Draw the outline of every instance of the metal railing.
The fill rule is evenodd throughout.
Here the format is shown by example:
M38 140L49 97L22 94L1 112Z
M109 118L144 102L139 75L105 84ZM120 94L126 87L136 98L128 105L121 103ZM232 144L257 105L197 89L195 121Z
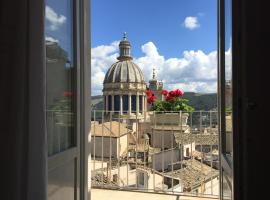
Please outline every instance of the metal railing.
M76 121L74 112L62 110L46 110L47 131L48 151L48 156L51 156L73 147L75 146L75 123Z
M195 111L191 113L183 112L151 112L135 114L131 116L115 111L93 110L91 114L91 183L93 188L132 190L173 194L184 193L189 195L218 197L219 193L219 155L218 157L219 140L217 122L217 111Z

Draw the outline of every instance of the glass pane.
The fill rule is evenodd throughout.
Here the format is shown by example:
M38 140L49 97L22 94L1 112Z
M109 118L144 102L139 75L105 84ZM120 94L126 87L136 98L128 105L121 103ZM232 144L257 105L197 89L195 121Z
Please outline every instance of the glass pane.
M45 27L46 53L46 90L47 106L46 104L48 143L48 154L52 155L67 149L75 145L75 112L74 108L75 94L75 70L73 54L73 1L69 0L46 0Z
M232 198L231 183L231 178L230 180L229 176L226 175L225 171L223 171L222 174L223 178L222 179L222 199L227 200L231 200Z
M223 152L226 154L226 159L227 157L230 162L232 161L233 150L232 131L232 82L232 63L231 42L231 0L225 0L225 105L226 117L225 121L226 125L226 129L225 131L226 133L224 138L226 145L225 143L225 148Z

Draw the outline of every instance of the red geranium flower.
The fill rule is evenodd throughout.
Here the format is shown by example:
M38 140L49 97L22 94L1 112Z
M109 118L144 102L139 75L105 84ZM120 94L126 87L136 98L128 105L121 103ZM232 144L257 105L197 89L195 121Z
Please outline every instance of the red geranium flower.
M170 96L167 96L165 100L168 102L175 100L174 99L174 97L173 97L169 95Z
M174 91L176 97L180 97L183 96L183 92L181 90L177 89Z
M156 100L156 96L152 95L154 96L148 97L147 102L150 104L154 103Z
M163 90L162 93L164 96L167 96L169 92L167 90Z
M169 96L173 97L177 96L176 95L175 91L170 91L169 94Z
M64 91L64 95L65 97L69 97L73 96L73 93L69 91Z
M147 97L151 97L153 94L151 90L149 89L147 89L145 93L146 93Z

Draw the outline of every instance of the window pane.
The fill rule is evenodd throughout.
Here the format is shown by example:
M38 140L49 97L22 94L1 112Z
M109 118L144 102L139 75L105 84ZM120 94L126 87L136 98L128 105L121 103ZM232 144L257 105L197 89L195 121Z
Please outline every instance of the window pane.
M231 43L231 0L225 0L225 85L225 101L226 117L225 121L226 125L226 129L225 131L226 133L224 139L226 144L225 145L225 151L226 157L230 160L232 160L233 151L232 146L233 146L232 135L232 105L232 64Z
M223 178L222 179L222 199L226 200L230 200L232 199L232 195L231 184L232 182L230 178L228 178L230 177L226 175L225 171L223 171L222 174Z
M75 70L73 54L73 2L70 0L47 0L46 3L45 24L46 56L46 93L47 103L46 107L47 119L48 147L48 154L52 155L67 149L75 145L75 118L76 120L74 109L75 89Z

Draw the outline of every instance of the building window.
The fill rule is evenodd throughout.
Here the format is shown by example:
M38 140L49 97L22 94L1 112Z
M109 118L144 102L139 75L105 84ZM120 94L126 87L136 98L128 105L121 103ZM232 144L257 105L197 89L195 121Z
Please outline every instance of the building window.
M127 113L128 109L128 95L124 95L122 96L123 108L123 113Z
M136 95L132 95L131 98L131 107L132 113L136 113Z
M114 111L120 111L120 96L119 95L115 95L114 98Z
M138 185L140 186L144 186L145 180L145 174L141 172L139 172L138 177Z
M106 96L104 96L103 100L104 98L104 107L103 105L105 111L106 110L107 110L106 104L107 106Z
M110 94L108 97L108 110L111 111L112 111L112 96Z
M113 182L116 183L118 182L118 176L119 175L115 174L113 176Z

